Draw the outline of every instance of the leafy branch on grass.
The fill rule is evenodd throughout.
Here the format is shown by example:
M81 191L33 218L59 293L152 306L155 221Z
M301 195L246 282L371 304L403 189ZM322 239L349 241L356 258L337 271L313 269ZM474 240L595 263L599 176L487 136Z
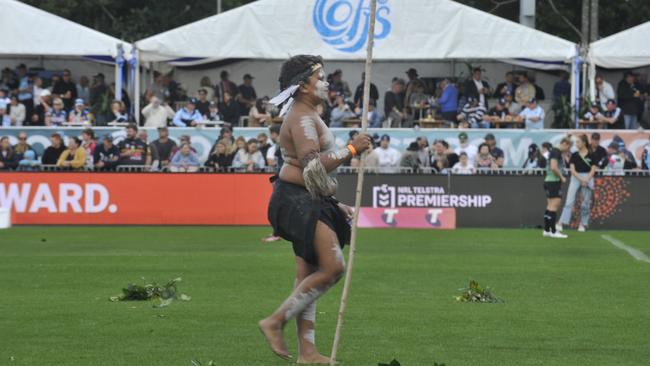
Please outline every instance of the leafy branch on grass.
M471 280L468 288L458 289L461 291L461 295L455 297L456 301L463 302L490 303L499 303L503 302L492 294L489 287L482 288L477 281Z
M109 297L109 300L114 302L121 301L154 301L153 307L159 308L168 306L168 305L175 300L188 301L192 298L186 294L178 293L177 284L183 280L179 277L169 281L165 284L161 285L156 282L147 284L145 279L142 278L144 285L130 284L125 288L122 289L122 293L118 295Z
M386 364L387 363L379 363L378 366L401 366L400 362L395 359L393 359L390 363ZM443 363L438 363L434 361L433 365L431 366L445 366L445 364Z
M199 360L193 359L191 362L191 366L203 366L203 365ZM204 366L216 366L216 363L212 360L211 360Z

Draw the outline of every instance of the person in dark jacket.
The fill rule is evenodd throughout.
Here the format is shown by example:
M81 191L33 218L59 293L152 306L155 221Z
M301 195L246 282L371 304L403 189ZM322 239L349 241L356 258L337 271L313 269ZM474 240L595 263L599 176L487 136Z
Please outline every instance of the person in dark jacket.
M474 97L474 98L484 105L486 109L489 108L488 103L488 96L492 94L493 92L487 82L482 80L482 72L481 68L473 68L473 73L472 78L466 81L464 88L464 94L466 98Z
M43 165L56 165L61 154L66 150L66 146L64 144L60 134L59 133L52 134L50 140L52 145L45 149L41 160Z
M226 171L231 166L234 155L228 153L225 142L218 141L215 145L213 150L204 165L207 167L216 169L214 171Z
M108 171L115 170L119 163L120 155L120 151L117 146L113 144L113 139L111 135L107 135L103 138L103 142L101 145L97 145L94 152L94 166L96 170L104 171Z
M0 139L0 170L12 170L16 168L18 164L18 160L16 155L9 141L9 138L5 136Z
M218 108L222 115L224 121L231 126L238 124L240 116L239 105L232 96L229 92L224 92L223 97L224 101L219 104Z
M618 101L618 106L622 111L625 125L625 129L633 129L637 128L638 117L641 111L642 104L641 97L642 96L639 84L636 81L636 77L634 73L629 71L624 74L624 79L619 82L617 89Z

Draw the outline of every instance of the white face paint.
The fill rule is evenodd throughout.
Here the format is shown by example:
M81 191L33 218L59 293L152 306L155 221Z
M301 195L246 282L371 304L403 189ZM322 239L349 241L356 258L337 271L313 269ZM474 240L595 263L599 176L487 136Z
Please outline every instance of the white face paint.
M324 100L326 99L328 95L328 91L329 83L324 80L325 76L323 69L321 68L318 73L319 79L316 84L316 88L315 95Z

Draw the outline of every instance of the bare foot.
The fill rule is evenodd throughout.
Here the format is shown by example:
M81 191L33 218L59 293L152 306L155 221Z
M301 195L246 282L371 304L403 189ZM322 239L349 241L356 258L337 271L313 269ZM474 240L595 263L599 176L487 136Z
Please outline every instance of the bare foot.
M258 324L260 330L265 337L272 351L279 357L285 360L289 360L293 357L289 353L286 345L284 341L283 335L282 324L273 321L267 318L268 319L261 320Z
M301 354L298 359L297 364L310 364L325 365L329 365L330 358L322 355L317 352L312 354L307 355L303 355Z

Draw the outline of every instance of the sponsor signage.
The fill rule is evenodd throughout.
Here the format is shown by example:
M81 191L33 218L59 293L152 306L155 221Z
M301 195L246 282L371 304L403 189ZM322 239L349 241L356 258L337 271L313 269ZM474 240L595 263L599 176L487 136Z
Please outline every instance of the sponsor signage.
M384 208L362 207L359 213L358 226L362 228L408 228L431 229L454 229L456 226L456 218L455 209L451 208Z

